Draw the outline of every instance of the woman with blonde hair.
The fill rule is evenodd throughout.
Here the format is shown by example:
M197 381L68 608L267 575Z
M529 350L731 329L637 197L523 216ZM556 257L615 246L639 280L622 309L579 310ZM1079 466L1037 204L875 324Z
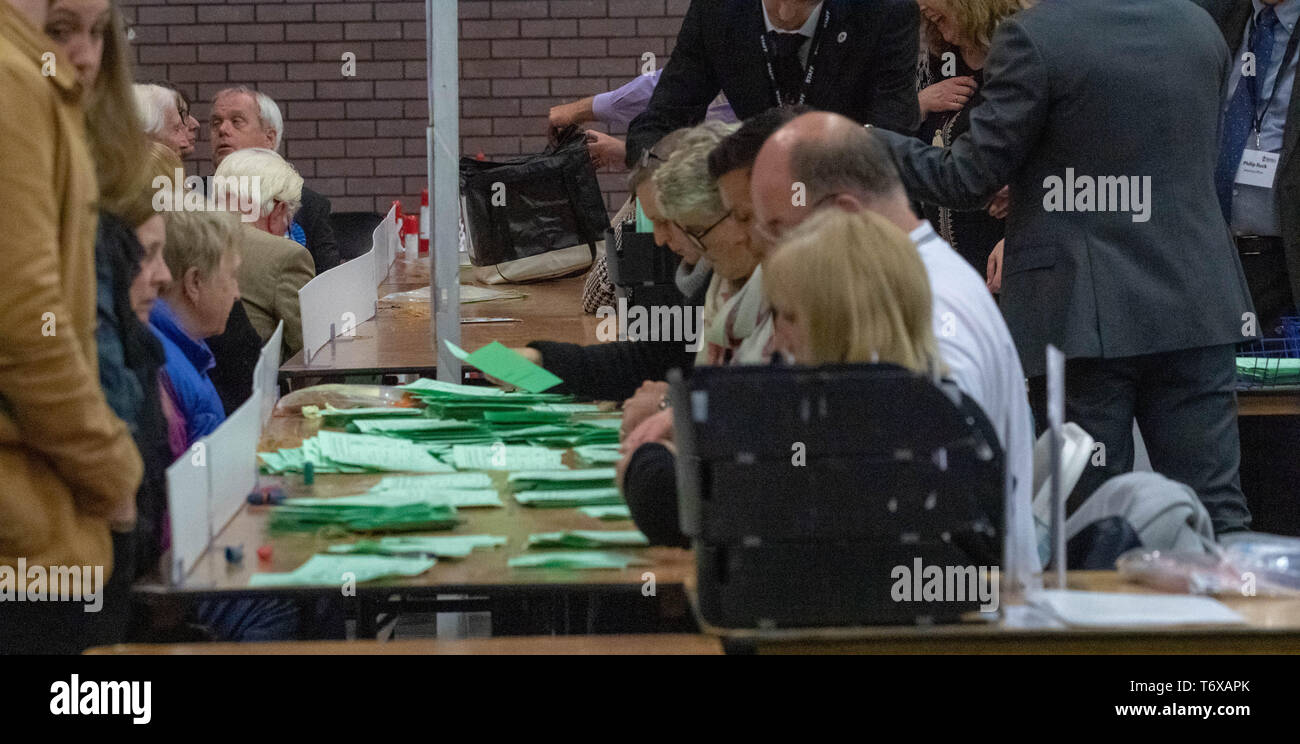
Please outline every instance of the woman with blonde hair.
M931 322L931 292L925 267L909 237L884 218L870 211L855 213L830 208L819 211L788 234L765 265L764 289L773 308L777 348L796 364L811 365L842 363L893 363L919 373L938 377L943 371Z
M1035 0L919 0L922 19L923 54L918 69L917 80L918 100L922 121L916 137L937 146L948 147L970 127L971 111L982 102L983 70L993 35L999 23L1021 10L1033 5ZM959 211L928 204L920 205L924 218L930 221L940 235L982 275L988 274L990 288L996 291L993 268L996 262L1000 267L1000 250L996 260L989 259L1003 238L1006 197L999 194L990 210Z

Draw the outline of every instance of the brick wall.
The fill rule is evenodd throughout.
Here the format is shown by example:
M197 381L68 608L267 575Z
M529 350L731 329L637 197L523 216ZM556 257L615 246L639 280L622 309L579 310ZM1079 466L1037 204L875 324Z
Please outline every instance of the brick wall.
M206 118L212 93L230 84L249 84L269 94L280 104L286 120L282 150L313 188L331 197L336 211L386 211L392 200L401 197L408 209L416 205L425 181L425 116L427 112L423 0L119 0L134 35L138 79L169 79L194 99L194 113L204 125L194 164L202 175L209 172ZM459 5L462 154L495 157L540 151L546 144L547 110L553 105L617 87L640 72L644 52L655 53L660 67L666 62L689 0L460 0ZM612 210L624 200L622 169L598 174ZM343 76L343 53L356 54L355 77Z

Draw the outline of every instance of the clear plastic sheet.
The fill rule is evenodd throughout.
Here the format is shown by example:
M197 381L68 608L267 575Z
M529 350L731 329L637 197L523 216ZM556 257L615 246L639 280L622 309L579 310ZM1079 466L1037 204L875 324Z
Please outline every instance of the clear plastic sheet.
M1300 596L1300 538L1257 533L1242 533L1225 536L1214 554L1175 553L1140 548L1129 551L1118 558L1117 565L1121 577L1165 591L1180 593L1241 596Z
M297 390L282 397L276 405L275 415L293 415L301 413L304 407L346 409L388 407L417 407L420 402L399 387L357 384L325 384Z

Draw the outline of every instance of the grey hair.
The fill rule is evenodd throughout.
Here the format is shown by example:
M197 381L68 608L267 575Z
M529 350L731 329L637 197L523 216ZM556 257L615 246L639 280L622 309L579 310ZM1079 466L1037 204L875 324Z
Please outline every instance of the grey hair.
M160 135L166 124L166 111L169 106L175 108L179 117L179 110L176 93L159 85L147 84L134 84L132 88L137 114L143 126L144 133L148 135Z
M667 162L657 169L652 178L657 191L660 205L668 218L682 224L705 224L716 222L725 212L716 182L710 175L708 164L709 155L720 142L737 129L737 125L714 121L709 121L687 130L675 147Z
M890 197L903 189L897 168L889 151L882 141L863 128L854 127L827 140L805 140L794 145L791 150L790 162L791 176L805 186L808 203L815 203L832 194L848 191L874 198Z
M284 130L283 118L280 109L274 100L267 95L246 86L241 85L223 89L217 92L213 99L214 101L226 95L243 93L253 97L257 105L260 125L264 130L269 129L274 131L274 141L271 149L278 150L281 142Z

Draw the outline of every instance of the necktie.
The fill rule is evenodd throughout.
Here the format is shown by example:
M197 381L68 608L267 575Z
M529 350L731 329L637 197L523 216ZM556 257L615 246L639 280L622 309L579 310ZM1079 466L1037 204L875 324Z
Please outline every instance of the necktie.
M1254 75L1241 75L1225 116L1220 152L1215 175L1216 189L1225 219L1231 221L1233 183L1251 131L1254 127L1255 115L1262 98L1261 81L1269 68L1273 47L1273 31L1279 21L1272 6L1265 6L1258 16L1249 40L1250 49L1255 59Z
M797 103L802 89L805 72L799 56L799 49L808 38L801 33L786 33L773 30L766 35L774 75L781 104L788 105Z

